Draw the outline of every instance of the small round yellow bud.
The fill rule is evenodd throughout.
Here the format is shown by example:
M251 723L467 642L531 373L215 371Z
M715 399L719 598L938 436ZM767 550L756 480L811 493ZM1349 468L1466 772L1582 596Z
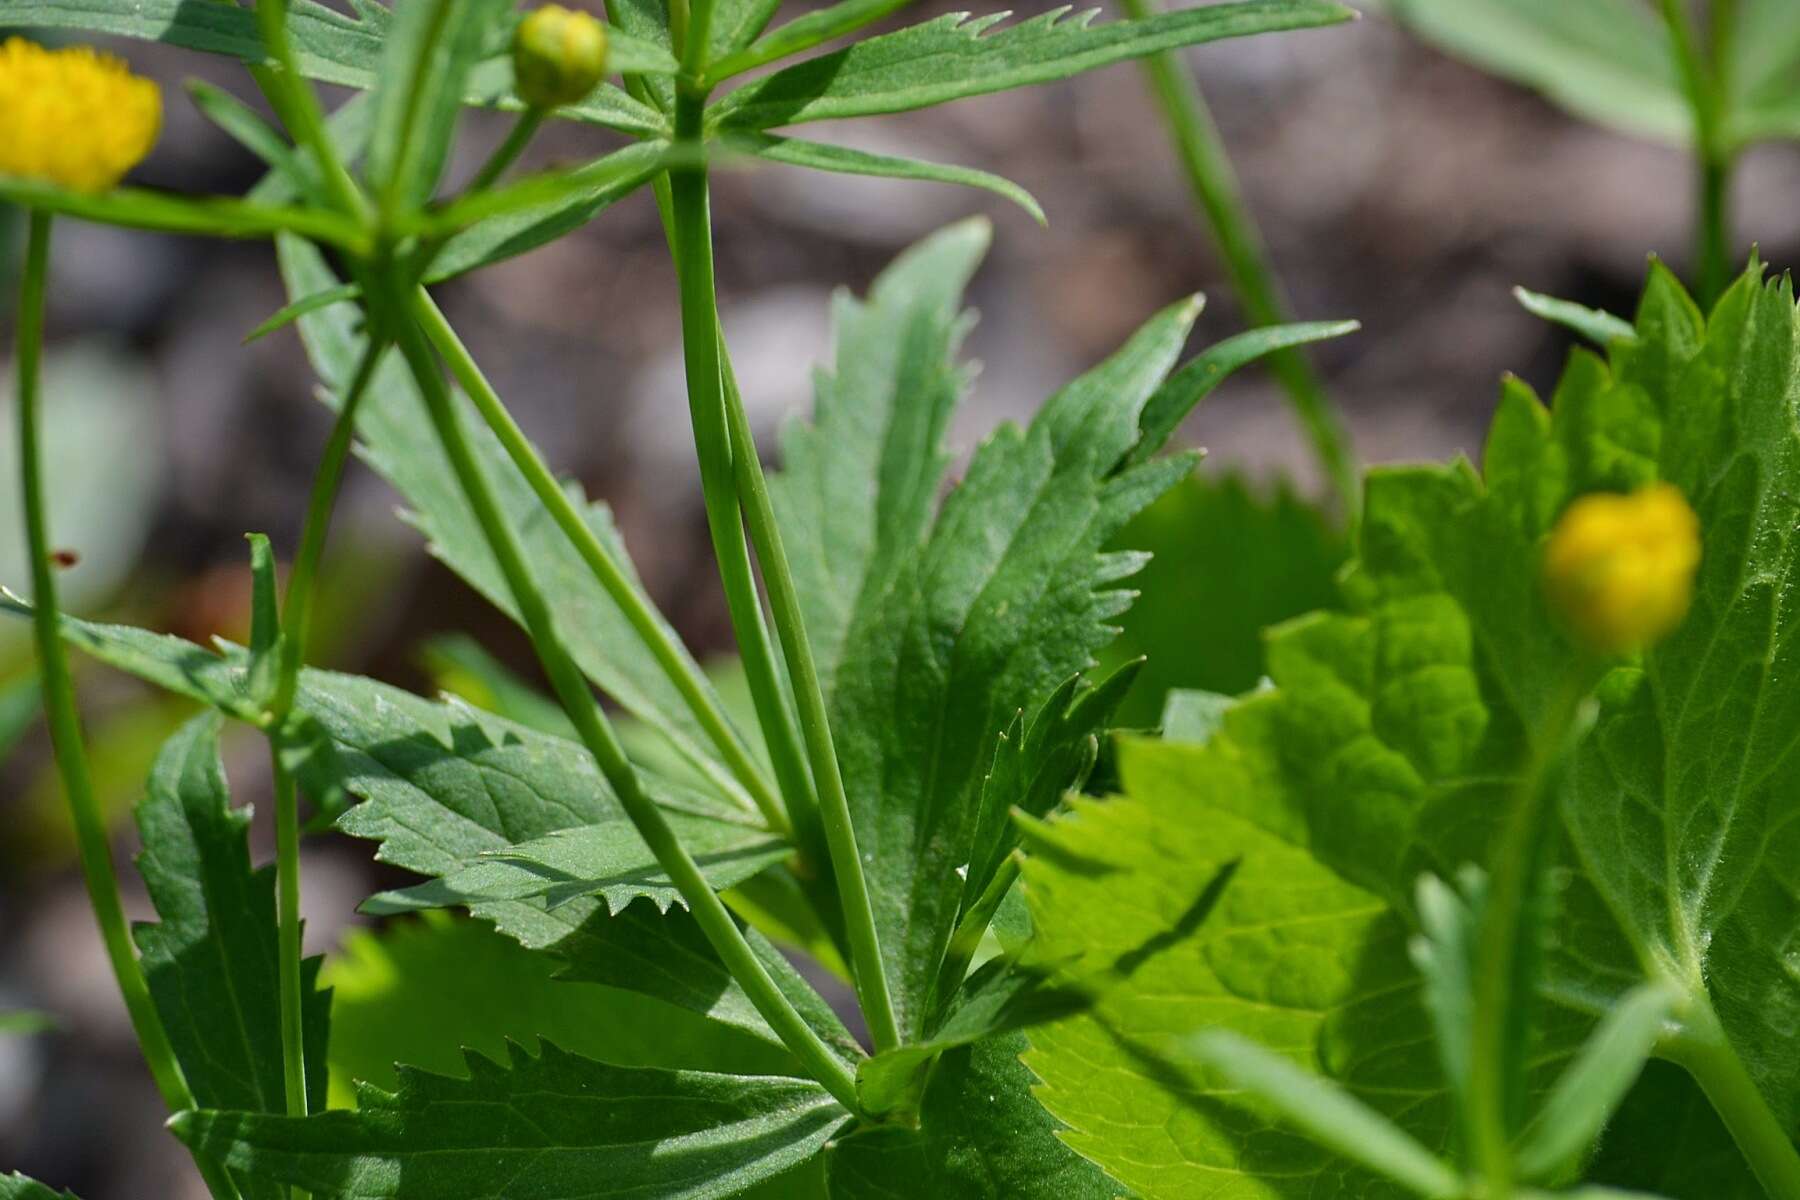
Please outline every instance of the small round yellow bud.
M132 75L120 59L84 46L53 51L16 36L0 46L0 174L49 183L86 193L109 189L150 152L161 126L161 97L154 82Z
M530 13L521 21L514 35L513 52L517 92L533 108L548 108L575 103L591 92L604 76L608 39L604 25L590 14L550 3Z
M1580 497L1566 509L1550 535L1544 561L1544 584L1550 605L1572 634L1587 648L1602 655L1623 654L1645 647L1673 631L1687 615L1701 553L1699 521L1677 487L1660 482L1627 495L1600 493Z

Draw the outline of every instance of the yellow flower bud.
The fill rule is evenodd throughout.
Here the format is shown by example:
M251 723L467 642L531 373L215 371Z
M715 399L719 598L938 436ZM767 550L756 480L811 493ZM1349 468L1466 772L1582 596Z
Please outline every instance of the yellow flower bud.
M579 101L592 91L604 76L608 39L604 25L590 14L549 3L524 17L515 33L513 51L517 92L533 108L550 108Z
M16 36L0 46L0 174L55 184L73 190L95 193L112 187L149 153L161 128L161 95L154 82L131 75L123 61L85 46L53 51Z
M1544 561L1544 584L1551 607L1579 642L1596 653L1613 656L1643 648L1672 632L1688 613L1701 552L1699 521L1677 487L1661 482L1627 495L1600 493L1580 497L1566 509L1550 535Z

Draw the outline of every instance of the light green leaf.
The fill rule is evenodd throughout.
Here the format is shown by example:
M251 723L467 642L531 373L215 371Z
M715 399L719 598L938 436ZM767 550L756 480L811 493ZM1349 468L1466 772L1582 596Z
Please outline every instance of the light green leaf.
M1271 1110L1190 1063L1192 1037L1212 1026L1250 1037L1337 1084L1436 1152L1452 1142L1452 1107L1428 1033L1402 919L1383 899L1327 868L1306 851L1232 810L1234 800L1255 787L1242 749L1221 732L1202 747L1124 738L1118 752L1123 795L1107 800L1076 799L1067 815L1027 825L1023 882L1038 934L1037 951L1052 960L1075 959L1074 977L1112 969L1127 980L1103 992L1091 1014L1032 1030L1026 1064L1043 1082L1037 1094L1050 1112L1073 1127L1064 1139L1149 1200L1233 1195L1281 1200L1307 1196L1387 1197L1391 1187L1298 1134L1270 1130ZM1235 863L1236 870L1220 892L1217 875Z
M1221 693L1189 689L1175 689L1168 692L1159 726L1162 737L1169 742L1203 744L1222 726L1225 715L1236 699Z
M256 341L291 324L306 315L337 304L358 300L361 295L360 286L355 284L341 284L334 287L326 288L286 305L261 323L243 339L246 344Z
M976 169L877 154L840 146L758 134L731 134L727 144L771 162L829 172L962 185L989 191L1020 206L1042 225L1048 222L1040 205L1024 188L1002 177Z
M300 1187L322 1200L462 1200L477 1196L655 1196L675 1200L721 1200L814 1157L844 1119L844 1112L818 1085L793 1079L731 1076L605 1065L545 1045L536 1059L515 1046L504 1065L470 1054L467 1079L448 1078L403 1067L395 1094L364 1088L356 1112L334 1111L303 1119L213 1111L179 1113L169 1126L188 1145L248 1174Z
M1200 1036L1193 1053L1232 1083L1268 1102L1287 1120L1330 1149L1404 1185L1421 1196L1448 1199L1465 1193L1457 1173L1407 1134L1342 1089L1243 1038L1220 1030Z
M758 1075L798 1073L790 1054L769 1039L632 991L557 978L558 957L528 950L481 922L434 913L417 920L388 922L380 931L352 930L324 966L320 982L331 989L331 1097L334 1108L354 1105L356 1081L391 1090L399 1085L396 1062L442 1075L465 1074L464 1047L490 1057L504 1057L509 1038L535 1053L544 1038L583 1056L624 1066L648 1066Z
M26 1037L58 1029L58 1022L49 1014L32 1010L0 1010L0 1037Z
M1032 1075L1017 1060L1025 1040L1014 1033L950 1051L938 1063L925 1090L920 1128L913 1130L894 1125L863 1127L835 1139L826 1150L829 1191L832 1200L1007 1200L1115 1200L1120 1190L1059 1140L1060 1127L1032 1097Z
M464 411L465 429L552 606L559 633L589 677L621 706L667 736L683 755L707 772L723 795L742 796L712 752L711 744L668 677L619 608L546 513L531 488L492 435L473 414ZM436 555L510 616L514 612L512 597L437 442L411 377L394 356L381 364L357 419L364 457L403 495ZM299 325L316 373L325 382L325 402L335 406L362 353L364 338L355 312L336 307L307 315ZM305 296L339 283L317 249L286 238L277 246L290 296ZM606 506L586 505L589 522L628 578L636 577Z
M286 1112L282 1040L276 1014L281 1010L274 868L252 869L248 843L249 812L232 809L218 749L219 715L208 712L188 722L164 744L135 817L144 848L136 861L161 923L136 925L134 933L150 992L188 1084L199 1105L269 1113ZM308 1090L313 1107L325 1105L328 994L317 989L318 959L303 963L301 984ZM244 1181L245 1197L279 1198L279 1189Z
M1660 985L1646 984L1627 994L1606 1016L1544 1100L1517 1149L1519 1171L1527 1178L1541 1178L1553 1175L1590 1147L1640 1074L1670 1013L1671 993Z
M42 710L40 692L36 675L28 673L0 685L0 764L4 763L9 753L26 731L37 719Z
M1609 313L1530 291L1522 287L1515 287L1512 294L1528 312L1547 321L1564 326L1604 348L1615 340L1636 340L1636 331L1631 323Z
M1142 21L1092 23L1093 11L1071 16L1065 6L991 32L1004 13L970 19L966 14L948 14L912 28L864 40L845 49L797 64L735 91L712 107L708 120L721 127L761 129L802 122L910 110L965 97L1051 81L1156 52L1235 36L1329 25L1352 17L1352 10L1317 0L1245 0L1161 14Z
M8 6L7 22L14 27L68 29L165 43L187 49L234 57L253 65L266 60L253 11L249 7L178 0L25 0ZM314 0L289 0L288 26L299 72L318 81L365 89L373 87L381 72L384 47L396 20L387 7L371 2L357 4L354 18ZM606 126L636 136L658 136L669 132L663 115L634 100L619 88L603 84L582 103L557 109L557 115ZM474 74L463 102L516 109L523 106L511 92L510 66L499 60Z

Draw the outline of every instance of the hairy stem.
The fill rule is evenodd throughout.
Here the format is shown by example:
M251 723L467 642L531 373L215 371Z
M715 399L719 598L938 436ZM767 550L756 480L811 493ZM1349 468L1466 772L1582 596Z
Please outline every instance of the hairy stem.
M818 795L818 815L839 889L857 992L878 1052L899 1045L899 1034L868 890L816 668L802 622L798 598L744 408L723 355L715 291L707 175L704 166L672 171L670 177L673 248L680 287L688 384L698 452L718 542L723 529L742 545L737 506L741 501L769 590L771 608L794 688L794 696ZM677 100L676 126L678 139L699 140L702 97L686 91Z
M41 365L51 224L48 214L32 212L28 219L28 241L16 327L17 407L22 506L33 593L33 627L40 672L43 704L54 755L74 827L80 867L106 953L142 1053L165 1105L174 1113L192 1109L197 1105L152 999L134 948L122 905L105 824L94 794L68 660L60 635L61 618L52 563L41 449ZM221 1167L196 1153L195 1162L214 1197L236 1198L237 1190Z
M537 453L447 320L423 289L416 290L408 307L536 496L660 666L737 781L744 787L774 832L791 834L788 816L762 770L711 695L706 684L669 629L637 591ZM799 755L790 751L780 783L793 805L794 788L805 784L805 770L793 771Z
M1278 325L1292 320L1290 308L1255 221L1246 204L1226 148L1191 71L1176 53L1166 52L1144 58L1143 65L1152 93L1168 124L1190 187L1209 226L1248 322L1253 326ZM1290 349L1269 355L1268 364L1287 394L1325 476L1335 490L1345 515L1354 521L1360 497L1356 459L1348 433L1304 352ZM1121 8L1131 19L1146 19L1161 10L1155 0L1121 0Z
M550 609L531 574L513 531L507 524L484 471L466 439L450 393L421 329L409 321L397 324L398 342L418 383L433 427L516 603L539 660L569 718L630 819L676 887L714 949L764 1019L807 1070L850 1111L857 1112L856 1085L847 1067L810 1028L766 971L738 927L660 811L644 791L598 701L554 629ZM393 305L398 314L404 301L397 296Z
M1758 1179L1773 1200L1800 1200L1800 1153L1789 1131L1778 1121L1723 1032L1705 991L1690 989L1689 1008L1682 1014L1684 1035L1663 1049L1664 1055L1685 1068L1700 1085Z

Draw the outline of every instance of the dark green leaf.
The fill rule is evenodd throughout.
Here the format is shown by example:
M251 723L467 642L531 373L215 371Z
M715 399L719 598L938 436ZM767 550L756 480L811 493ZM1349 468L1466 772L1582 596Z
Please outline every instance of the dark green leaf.
M836 2L803 14L756 39L754 43L714 63L707 72L708 82L717 83L748 70L801 52L862 28L907 5L913 0L840 0ZM771 16L776 5L770 4Z
M491 1057L505 1057L508 1038L535 1052L542 1037L585 1057L625 1066L650 1066L754 1075L799 1074L788 1051L764 1036L663 1003L639 990L629 991L556 977L558 958L526 949L482 923L434 912L419 920L389 922L381 931L353 930L326 964L321 980L332 988L331 1093L335 1108L354 1104L354 1081L389 1089L399 1086L396 1061L446 1076L465 1074L464 1047Z
M286 1112L283 1045L280 1030L280 972L273 868L252 869L248 844L249 812L232 809L218 751L219 715L209 712L188 722L162 747L136 815L143 848L136 863L161 921L133 930L150 992L188 1084L199 1105L269 1113ZM316 987L317 959L303 963L301 980L308 1090L312 1107L325 1106L325 1058L330 997ZM246 1184L246 1197L276 1197L277 1189Z
M54 1192L44 1185L15 1173L0 1177L0 1200L76 1200L72 1193L66 1191Z
M302 1188L323 1200L463 1200L478 1196L601 1197L657 1196L673 1200L722 1200L813 1157L844 1119L844 1113L818 1085L791 1079L743 1077L604 1065L544 1044L539 1058L514 1047L505 1065L470 1054L467 1079L448 1078L402 1067L397 1093L363 1088L357 1112L334 1111L303 1119L211 1111L179 1113L169 1125L186 1144L248 1174Z
M1318 0L1243 0L1162 14L1143 20L1092 24L1093 10L1072 16L1064 6L989 33L1005 13L971 19L965 14L952 14L789 67L734 92L714 106L708 118L720 126L761 129L807 121L868 115L927 107L963 97L1053 81L1099 67L1166 50L1235 36L1329 25L1352 17L1352 10Z
M1114 1200L1120 1189L1062 1142L1060 1125L1032 1097L1032 1075L1017 1061L1025 1040L1015 1033L949 1051L937 1065L926 1088L919 1130L890 1126L858 1128L830 1144L827 1155L829 1190L835 1200Z
M1642 1189L1677 1200L1767 1200L1767 1193L1757 1182L1729 1134L1697 1083L1678 1066L1652 1059L1608 1125L1583 1175L1594 1182Z

